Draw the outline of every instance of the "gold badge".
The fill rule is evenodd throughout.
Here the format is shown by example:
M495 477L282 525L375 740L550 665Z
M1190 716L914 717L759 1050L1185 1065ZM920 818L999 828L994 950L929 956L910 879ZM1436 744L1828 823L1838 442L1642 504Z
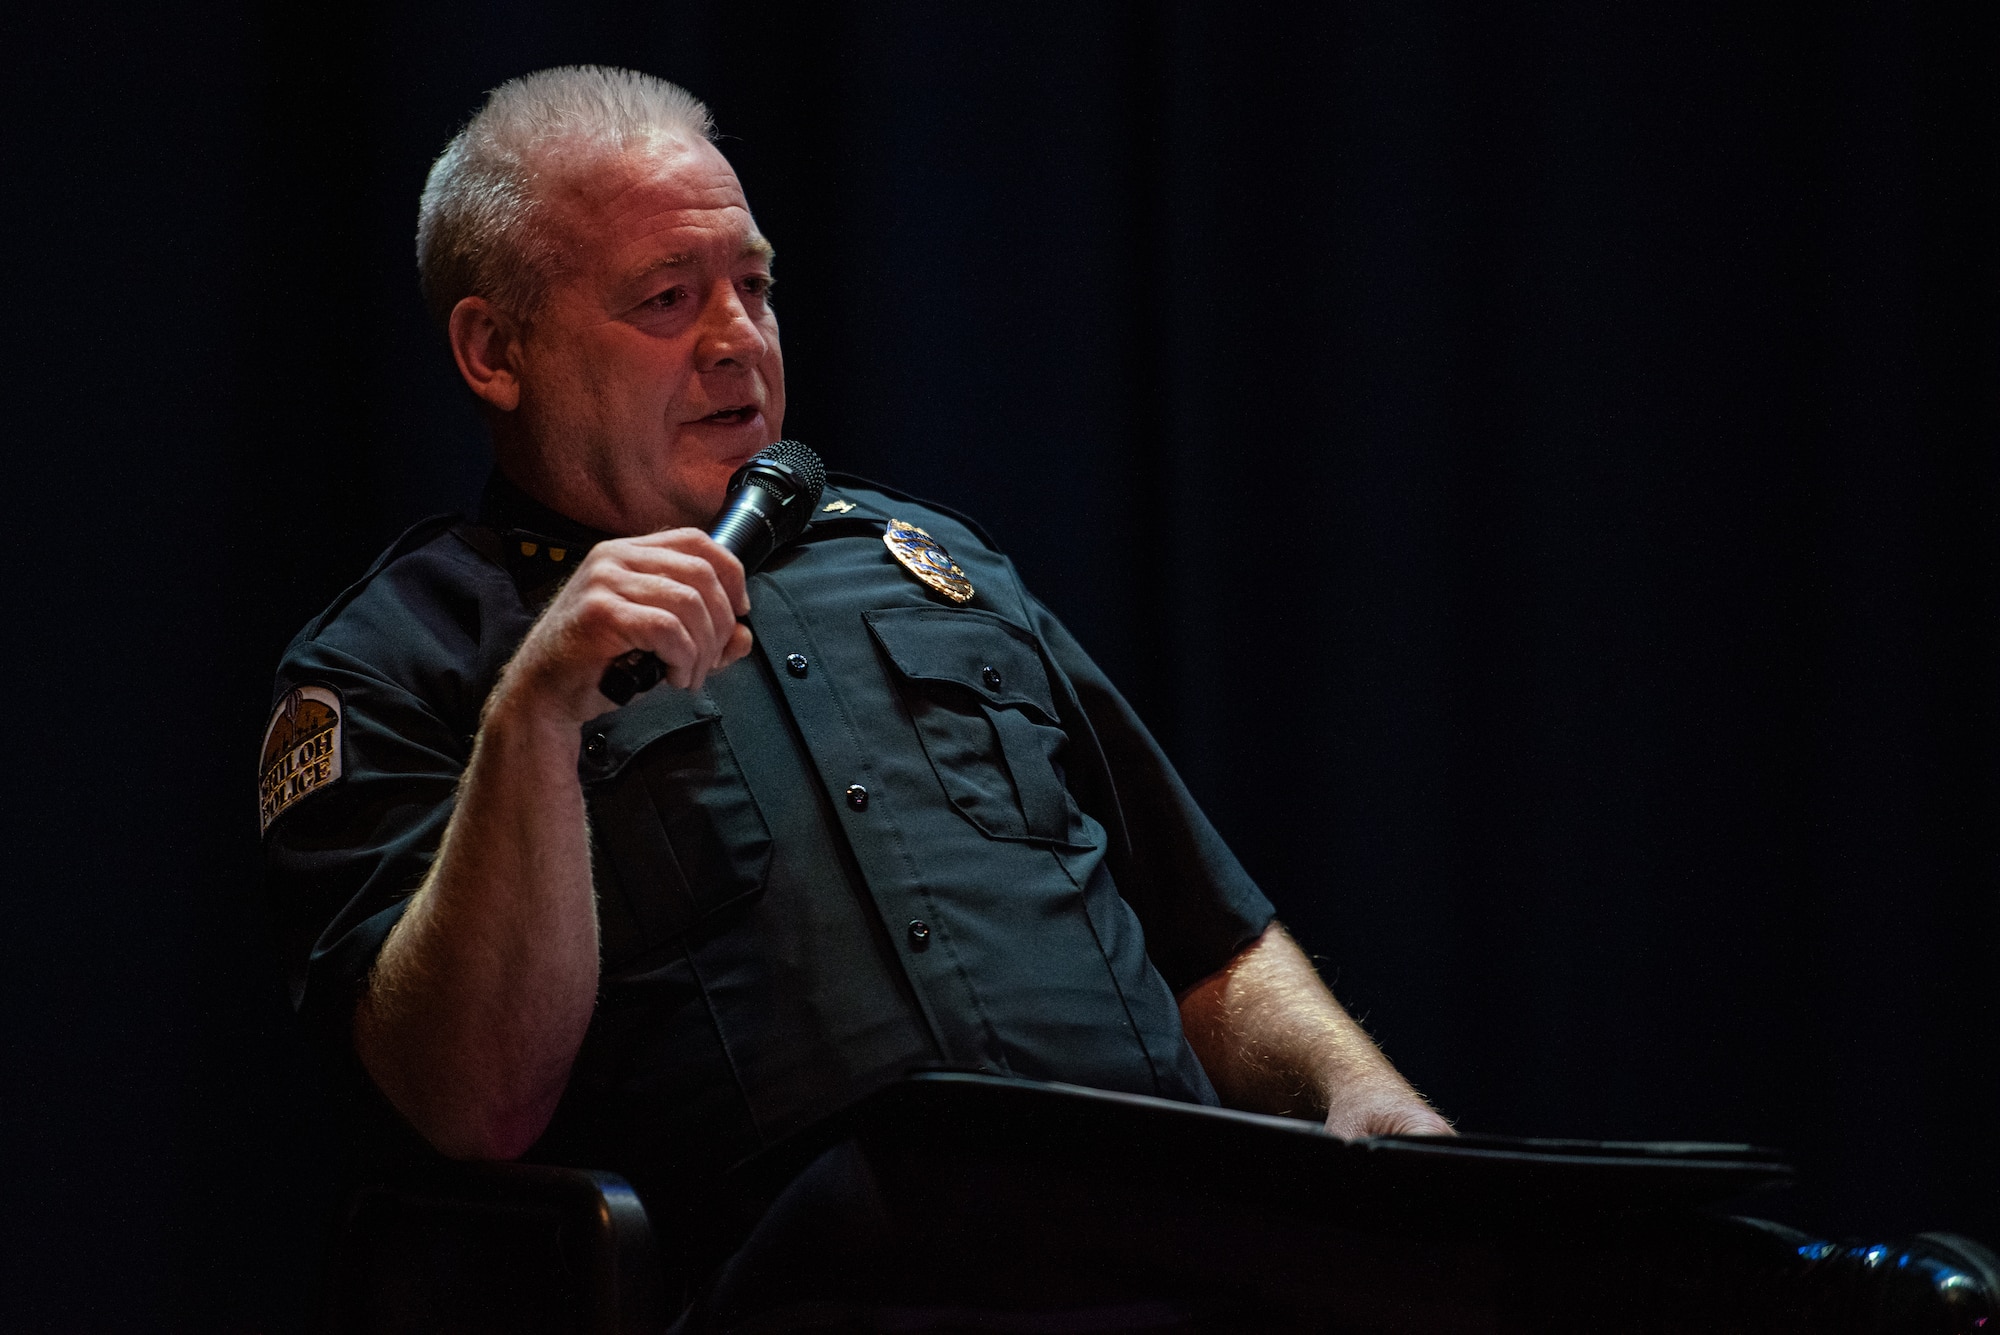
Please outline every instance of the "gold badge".
M821 507L822 513L839 513L843 514L856 508L854 504L843 499L837 499L827 503Z
M968 602L974 595L974 589L961 568L953 562L943 547L922 529L892 518L884 535L885 544L898 561L926 585L958 603Z
M308 685L293 689L282 699L267 728L260 754L259 806L260 830L267 830L274 820L294 803L342 776L340 697L328 687Z

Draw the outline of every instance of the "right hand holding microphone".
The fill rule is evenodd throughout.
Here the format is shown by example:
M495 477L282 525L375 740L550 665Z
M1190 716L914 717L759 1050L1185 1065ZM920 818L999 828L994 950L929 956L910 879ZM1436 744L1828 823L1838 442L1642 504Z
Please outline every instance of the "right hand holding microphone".
M818 454L795 440L781 440L758 452L732 475L726 487L723 509L709 535L741 562L745 577L759 570L765 560L804 532L822 492L827 475ZM607 665L598 685L601 694L619 706L668 677L667 664L644 647L631 649Z
M594 546L525 637L495 694L527 692L553 706L567 723L580 724L605 712L608 703L598 687L607 663L636 649L653 653L666 666L666 683L681 689L698 689L709 675L743 658L752 646L751 630L736 619L749 611L744 569L738 558L698 528L679 528L632 538L608 540Z

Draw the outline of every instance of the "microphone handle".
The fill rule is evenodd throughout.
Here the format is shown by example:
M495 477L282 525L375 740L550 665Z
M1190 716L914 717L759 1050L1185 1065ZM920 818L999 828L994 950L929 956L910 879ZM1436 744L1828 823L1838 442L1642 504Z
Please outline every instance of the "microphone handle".
M760 568L777 545L777 532L765 509L774 499L769 492L753 483L745 486L711 529L709 536L726 550L737 556L744 568L746 577Z
M776 531L763 509L777 498L753 483L742 487L709 534L722 547L738 557L744 568L746 577L756 571L776 546ZM637 695L655 687L666 675L665 663L649 650L633 649L615 658L603 672L599 685L600 692L620 707Z
M649 650L633 649L611 661L600 678L599 691L616 705L623 706L639 693L652 689L665 675L665 663Z

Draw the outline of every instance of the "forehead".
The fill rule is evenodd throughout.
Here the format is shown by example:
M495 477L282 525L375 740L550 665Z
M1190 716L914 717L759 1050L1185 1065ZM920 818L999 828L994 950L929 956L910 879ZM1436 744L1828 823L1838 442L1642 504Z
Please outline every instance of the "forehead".
M704 142L647 154L600 158L568 173L552 193L551 203L565 233L566 248L576 267L589 270L609 268L622 273L678 258L731 261L740 253L764 249L737 175L718 150Z

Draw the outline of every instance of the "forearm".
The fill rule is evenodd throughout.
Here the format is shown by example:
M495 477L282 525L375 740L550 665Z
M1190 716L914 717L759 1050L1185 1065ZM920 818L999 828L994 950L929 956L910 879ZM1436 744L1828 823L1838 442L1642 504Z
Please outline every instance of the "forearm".
M525 1151L543 1132L561 1096L595 1008L599 960L588 829L577 767L581 726L609 705L599 686L607 663L636 647L659 655L667 669L667 689L699 689L706 677L748 653L751 633L735 619L749 611L741 563L698 529L679 529L596 544L529 630L488 697L475 747L430 873L385 943L354 1014L354 1040L362 1062L387 1097L436 1148L458 1158L511 1158Z
M533 1144L554 1111L593 1010L598 980L598 942L584 806L576 771L577 729L509 702L503 682L483 723L436 860L383 949L354 1016L357 1052L379 1087L419 1132L444 1153L463 1158L512 1158Z
M1379 1134L1391 1129L1449 1131L1331 994L1285 928L1273 923L1258 940L1238 954L1226 967L1188 992L1180 1002L1185 1034L1225 1104L1254 1111L1323 1117L1340 1134Z

